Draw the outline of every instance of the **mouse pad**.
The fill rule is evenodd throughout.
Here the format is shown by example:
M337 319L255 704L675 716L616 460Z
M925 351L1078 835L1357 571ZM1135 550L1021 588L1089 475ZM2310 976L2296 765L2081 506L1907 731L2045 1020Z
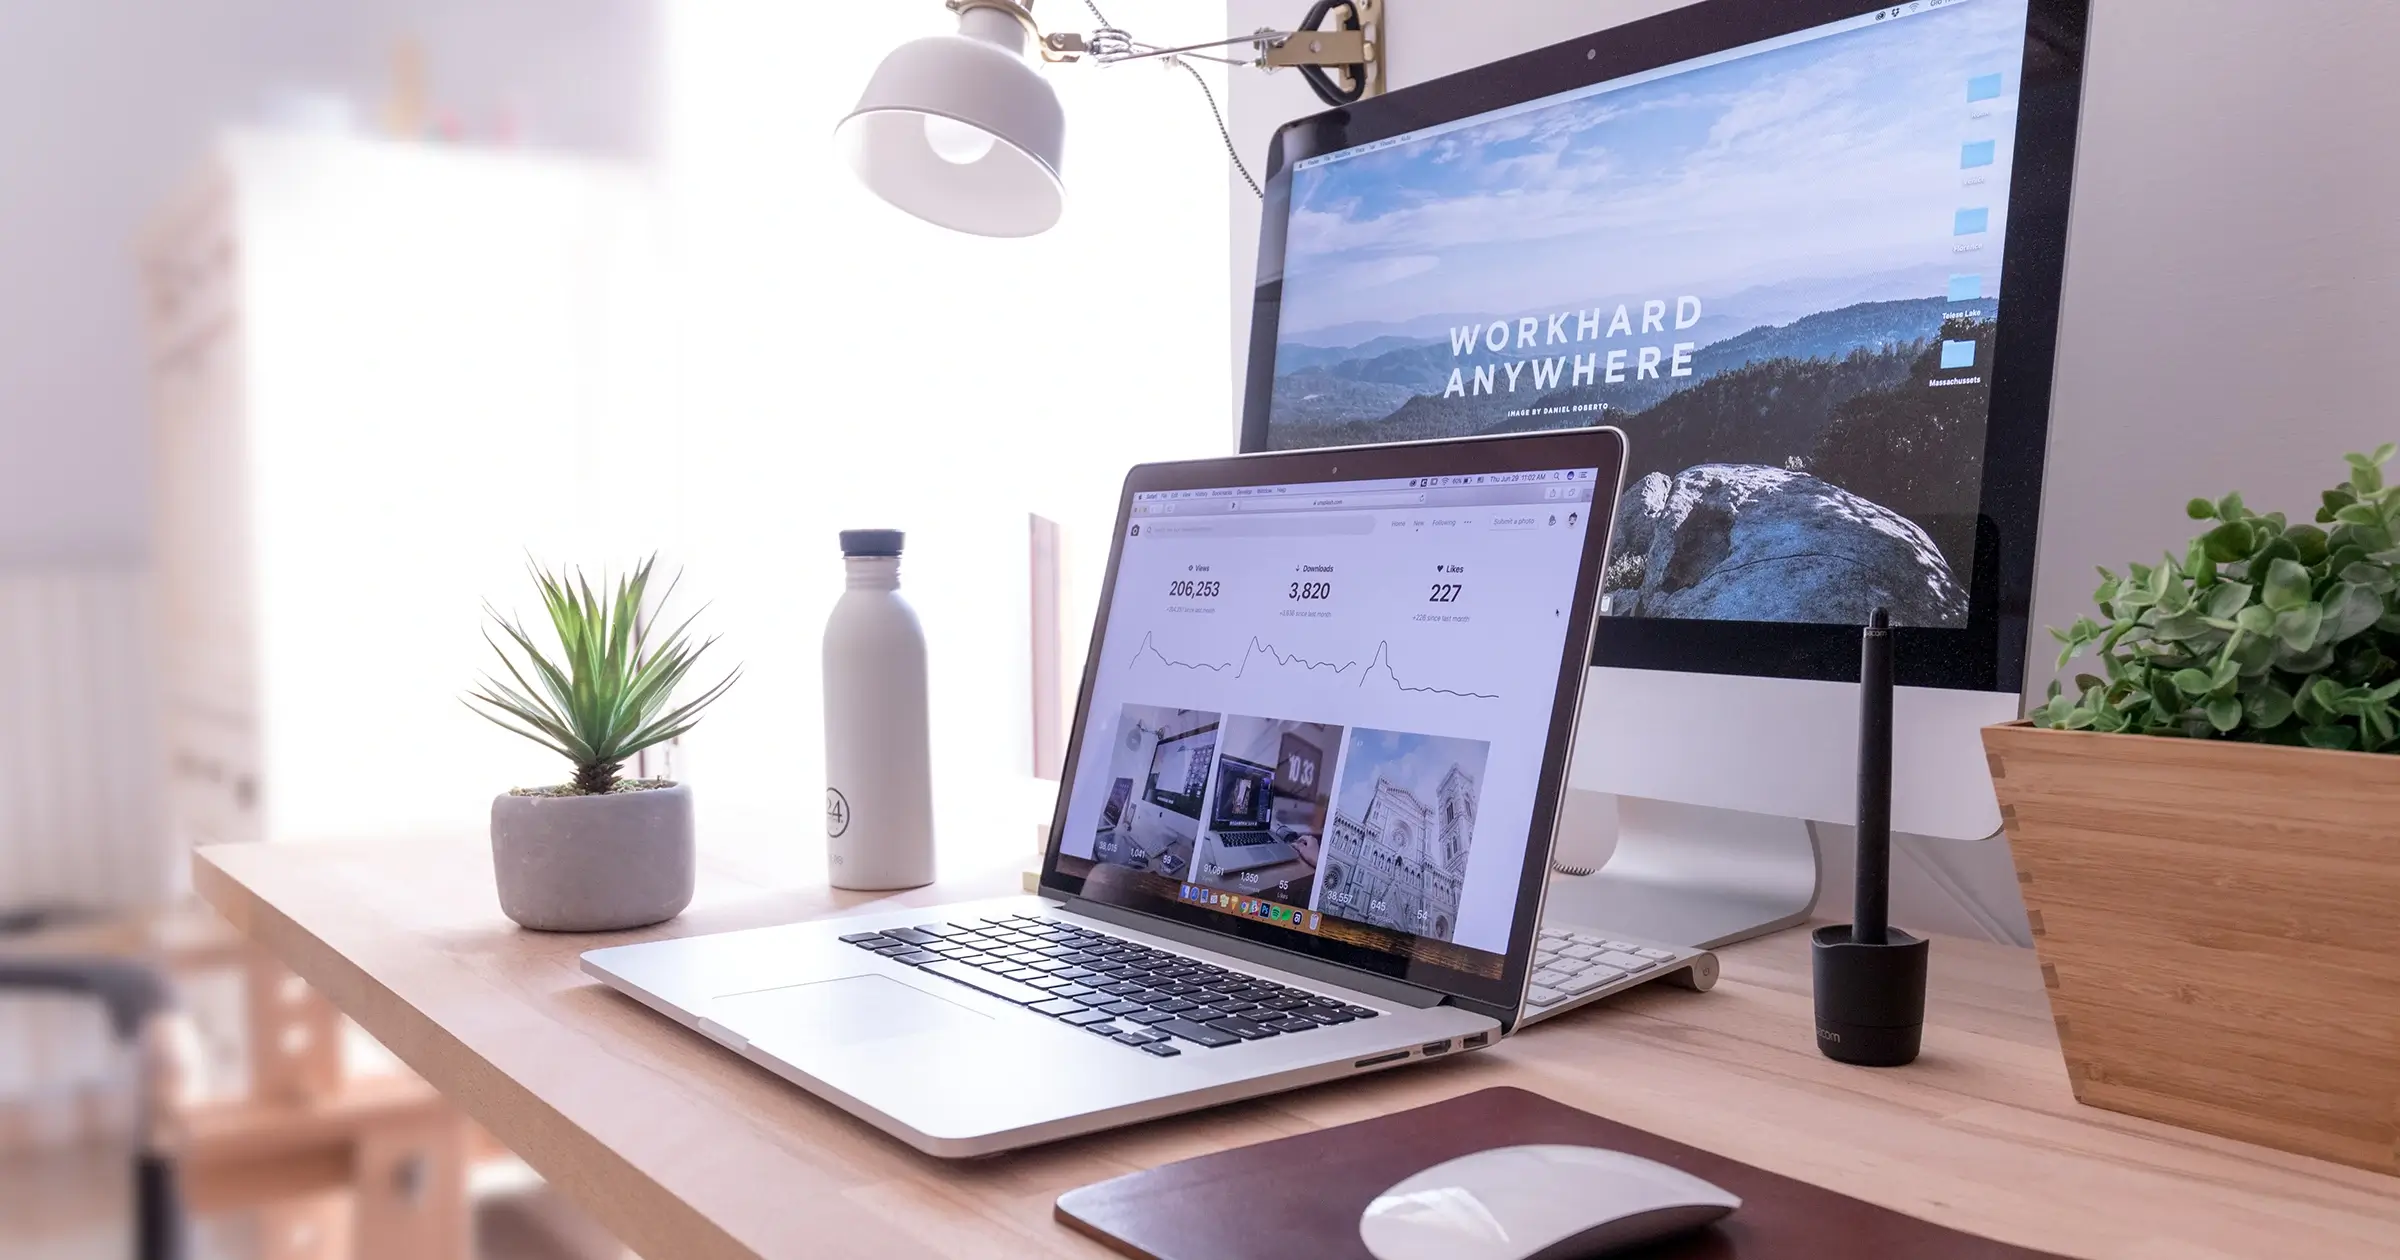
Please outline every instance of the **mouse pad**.
M1741 1210L1692 1235L1627 1254L1627 1260L1842 1260L2061 1260L2051 1255L1962 1233L1607 1120L1521 1089L1500 1086L1395 1114L1195 1158L1087 1186L1062 1195L1054 1209L1059 1220L1129 1256L1150 1260L1223 1260L1227 1257L1304 1257L1308 1260L1372 1260L1356 1230L1359 1217L1374 1196L1415 1172L1452 1158L1497 1147L1541 1143L1577 1144L1620 1150L1679 1168L1731 1191L1745 1201Z

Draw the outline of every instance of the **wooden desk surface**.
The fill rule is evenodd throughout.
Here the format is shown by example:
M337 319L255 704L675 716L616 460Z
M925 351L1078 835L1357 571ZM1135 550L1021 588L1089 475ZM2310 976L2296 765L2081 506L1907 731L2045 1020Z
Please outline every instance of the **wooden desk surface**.
M1708 995L1660 985L1543 1024L1488 1051L970 1163L925 1158L583 976L576 956L599 943L765 925L865 908L871 897L831 892L786 861L704 853L699 897L686 916L660 930L599 939L519 932L498 912L485 843L474 843L217 847L198 854L195 881L207 898L649 1260L707 1257L1101 1256L1109 1253L1051 1220L1054 1197L1082 1184L1189 1156L1414 1105L1497 1084L1515 1084L1639 1127L1959 1228L2076 1257L2154 1260L2400 1256L2400 1181L2116 1115L2072 1102L2031 953L1947 939L1936 942L1927 1044L1919 1064L1895 1072L1842 1067L1812 1048L1806 937L1798 931L1724 950L1722 982ZM997 873L904 895L906 905L1011 892L1014 876Z

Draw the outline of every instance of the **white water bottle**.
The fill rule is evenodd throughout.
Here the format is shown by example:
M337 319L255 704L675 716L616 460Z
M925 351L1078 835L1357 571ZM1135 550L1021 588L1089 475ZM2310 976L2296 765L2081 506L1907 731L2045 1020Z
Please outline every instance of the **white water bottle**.
M827 622L823 650L826 760L826 827L830 882L841 889L878 890L918 887L934 880L934 858L925 641L916 615L898 592L903 533L896 530L844 530L839 535L846 566L846 589Z

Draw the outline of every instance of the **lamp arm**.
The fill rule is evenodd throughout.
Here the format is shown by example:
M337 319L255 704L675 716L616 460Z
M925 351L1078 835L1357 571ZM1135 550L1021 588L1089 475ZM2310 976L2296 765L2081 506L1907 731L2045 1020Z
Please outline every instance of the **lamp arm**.
M1262 29L1252 34L1172 47L1139 47L1110 37L1121 32L1096 32L1090 37L1070 32L1056 32L1041 37L1045 53L1091 54L1095 60L1103 64L1192 53L1244 44L1252 45L1263 53L1282 44L1297 32Z
M1230 64L1244 64L1237 59L1211 56L1211 51L1247 44L1258 54L1250 64L1269 70L1299 67L1328 105L1342 104L1381 90L1380 43L1383 0L1318 0L1297 30L1262 28L1249 34L1168 47L1151 46L1134 40L1126 31L1105 22L1087 34L1065 31L1041 32L1031 14L1031 0L947 0L948 8L961 13L973 8L996 8L1017 19L1033 37L1044 61L1057 63L1072 62L1088 56L1098 64L1193 55ZM1324 75L1327 68L1347 71L1354 81L1346 88L1337 87ZM1338 16L1340 24L1329 29L1318 26L1329 16Z
M1043 33L1030 10L1035 0L945 0L945 7L963 16L977 9L992 9L1007 16L1023 28L1044 62L1065 63L1089 58L1100 65L1155 59L1188 72L1205 97L1234 166L1255 195L1264 195L1244 163L1208 82L1192 60L1203 59L1230 65L1250 64L1262 69L1297 68L1315 95L1328 106L1338 108L1383 90L1381 43L1384 0L1315 0L1297 30L1263 28L1245 35L1168 47L1138 43L1126 30L1111 25L1092 0L1086 3L1098 25L1088 34L1065 31ZM1247 44L1256 54L1248 61L1214 52Z

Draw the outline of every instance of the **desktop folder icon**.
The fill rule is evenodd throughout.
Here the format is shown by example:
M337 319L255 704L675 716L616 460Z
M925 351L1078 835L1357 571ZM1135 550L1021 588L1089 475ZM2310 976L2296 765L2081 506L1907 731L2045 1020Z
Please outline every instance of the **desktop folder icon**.
M1945 370L1973 367L1975 362L1976 344L1973 340L1942 340L1940 355L1940 367Z
M1962 169L1990 166L1994 163L1996 155L1996 140L1969 141L1962 146L1960 165Z
M1996 72L1970 77L1967 82L1967 99L1970 103L1996 99L2002 95L2003 75Z
M1981 274L1973 273L1950 275L1948 282L1946 300L1952 302L1966 302L1980 299L1983 295Z
M1982 207L1957 210L1954 217L1954 235L1964 235L1982 233L1988 230L1989 222L1989 209Z

